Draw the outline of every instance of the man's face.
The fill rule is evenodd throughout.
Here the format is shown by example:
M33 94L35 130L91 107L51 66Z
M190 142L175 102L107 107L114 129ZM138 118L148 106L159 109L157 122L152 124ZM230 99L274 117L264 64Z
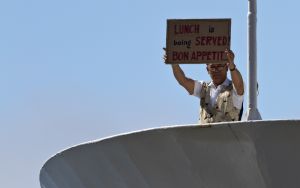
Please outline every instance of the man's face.
M207 70L212 80L215 85L219 85L223 83L225 80L227 76L227 74L228 68L226 64L207 64Z

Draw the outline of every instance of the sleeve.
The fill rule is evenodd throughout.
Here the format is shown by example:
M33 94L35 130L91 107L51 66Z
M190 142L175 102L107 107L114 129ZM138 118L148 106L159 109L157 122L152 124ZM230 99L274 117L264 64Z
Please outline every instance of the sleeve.
M241 109L243 103L244 97L244 95L238 95L236 90L234 86L233 85L233 90L232 94L233 104L237 109Z
M200 95L202 87L203 81L199 81L195 80L194 89L194 93L192 95L196 97L200 98Z

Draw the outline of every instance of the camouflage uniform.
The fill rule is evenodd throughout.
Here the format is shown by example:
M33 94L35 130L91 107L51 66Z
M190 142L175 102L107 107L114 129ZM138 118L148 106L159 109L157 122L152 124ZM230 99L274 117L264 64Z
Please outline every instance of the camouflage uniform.
M212 106L211 101L210 91L211 87L210 84L208 84L204 82L202 84L202 88L200 94L200 104L201 108L200 113L200 117L199 121L201 124L208 123L220 122L229 121L237 121L239 120L240 110L233 105L233 100L232 96L233 88L232 82L230 81L228 86L223 87L217 97L216 103Z

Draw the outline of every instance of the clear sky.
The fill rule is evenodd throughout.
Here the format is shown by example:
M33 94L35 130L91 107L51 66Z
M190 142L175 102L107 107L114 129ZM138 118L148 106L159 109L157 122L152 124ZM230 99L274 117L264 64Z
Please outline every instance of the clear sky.
M164 64L162 59L166 38L166 20L170 18L232 18L232 37L231 46L236 55L235 63L247 82L247 0L211 0L207 1L195 0L148 0L50 0L1 0L0 5L0 123L1 127L0 136L1 153L0 158L0 186L13 188L26 187L39 188L39 171L45 161L58 152L72 146L84 142L131 131L168 125L193 124L197 122L199 107L199 100L188 95L186 91L178 85L172 74L170 66ZM298 74L300 67L298 58L300 40L298 36L300 32L300 27L298 23L300 2L296 0L274 1L268 0L258 1L258 23L257 27L258 47L258 76L259 86L258 107L263 119L300 119L300 100L294 99L300 91ZM186 65L182 67L187 76L199 80L210 80L203 65ZM247 92L244 107L247 108Z

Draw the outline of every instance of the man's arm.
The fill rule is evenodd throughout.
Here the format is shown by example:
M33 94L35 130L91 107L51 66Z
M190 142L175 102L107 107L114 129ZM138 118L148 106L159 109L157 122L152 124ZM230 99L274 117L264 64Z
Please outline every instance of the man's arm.
M186 77L183 71L179 65L173 64L172 67L173 72L174 76L180 85L184 87L188 92L191 96L194 92L194 87L195 81L192 79ZM166 63L167 61L167 55L165 54L163 58ZM163 48L164 51L166 51L166 48Z
M175 77L179 84L185 88L191 96L194 92L194 87L195 81L193 79L187 78L182 70L179 65L172 65L172 67L173 73Z
M228 58L228 65L232 80L234 86L236 90L238 95L243 95L244 93L244 84L243 79L240 72L239 71L234 63L234 53L230 50L226 50L225 52Z

